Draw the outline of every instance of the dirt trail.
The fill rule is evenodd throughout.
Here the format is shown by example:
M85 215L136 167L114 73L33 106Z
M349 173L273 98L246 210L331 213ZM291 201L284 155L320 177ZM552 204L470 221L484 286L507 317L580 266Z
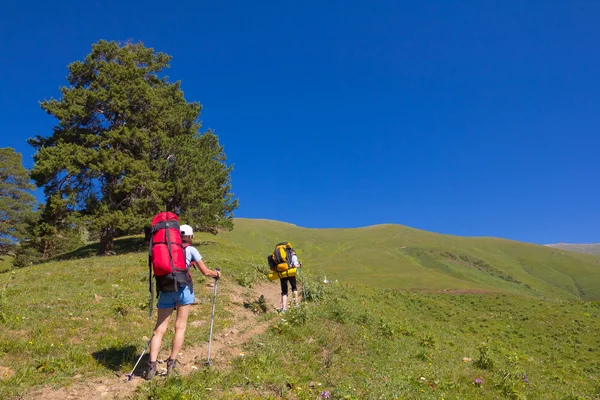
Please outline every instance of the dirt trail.
M213 340L211 346L211 364L213 368L227 368L233 358L239 356L245 344L252 340L254 336L263 333L269 325L269 321L257 322L258 316L251 310L244 307L244 301L254 301L262 294L265 298L269 311L279 307L280 297L280 291L278 282L260 282L249 289L224 280L219 283L217 303L221 297L220 293L230 298L226 309L233 314L233 322L225 331L213 332ZM22 400L42 399L47 400L97 399L124 399L132 397L138 386L144 382L140 375L145 360L143 359L138 366L131 381L127 381L124 375L111 377L96 378L86 381L82 380L64 388L43 387L16 398ZM207 358L207 342L193 346L185 343L182 350L183 354L179 359L183 364L177 367L180 375L188 375L203 365ZM210 315L207 319L189 322L190 327L203 325L210 322ZM203 286L201 290L209 291L212 297L213 290L212 286ZM167 364L163 363L158 366L159 375L165 369ZM161 355L167 352L161 350ZM164 379L160 377L154 379Z

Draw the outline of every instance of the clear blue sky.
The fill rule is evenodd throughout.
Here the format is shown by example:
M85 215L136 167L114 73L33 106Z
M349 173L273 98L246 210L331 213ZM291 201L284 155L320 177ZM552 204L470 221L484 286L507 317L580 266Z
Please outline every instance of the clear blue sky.
M235 168L232 189L241 202L235 216L283 220L305 227L355 227L381 223L397 223L437 232L471 236L496 236L537 243L565 242L600 242L600 2L586 1L340 1L190 1L186 2L78 1L7 1L0 14L0 147L12 146L24 154L25 167L32 167L32 149L24 142L29 136L50 134L54 121L39 108L39 100L59 96L58 87L66 84L67 63L84 58L98 39L139 41L174 56L168 76L181 81L187 100L203 103L203 128L214 128ZM281 182L281 193L272 192L276 181ZM275 149L286 149L280 155L271 152Z

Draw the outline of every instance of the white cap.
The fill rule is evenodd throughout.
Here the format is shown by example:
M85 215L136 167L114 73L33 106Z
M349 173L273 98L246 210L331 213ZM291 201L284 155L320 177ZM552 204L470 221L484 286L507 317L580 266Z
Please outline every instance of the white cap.
M191 226L187 225L181 225L180 228L181 235L186 236L193 236L193 229Z

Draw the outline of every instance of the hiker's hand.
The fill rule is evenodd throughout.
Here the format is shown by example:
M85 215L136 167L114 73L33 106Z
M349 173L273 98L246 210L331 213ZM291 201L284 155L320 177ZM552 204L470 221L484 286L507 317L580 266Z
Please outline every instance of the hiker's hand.
M220 279L221 275L221 272L217 270L216 272L215 270L216 276L213 278L217 279Z

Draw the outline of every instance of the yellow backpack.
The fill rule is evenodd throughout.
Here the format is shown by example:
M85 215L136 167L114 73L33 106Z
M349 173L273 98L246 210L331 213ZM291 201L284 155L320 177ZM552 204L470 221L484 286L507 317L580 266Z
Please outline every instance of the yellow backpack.
M282 242L277 244L272 254L267 257L269 265L271 270L281 272L288 270L291 266L292 258L292 250L293 252L292 244L288 242Z

